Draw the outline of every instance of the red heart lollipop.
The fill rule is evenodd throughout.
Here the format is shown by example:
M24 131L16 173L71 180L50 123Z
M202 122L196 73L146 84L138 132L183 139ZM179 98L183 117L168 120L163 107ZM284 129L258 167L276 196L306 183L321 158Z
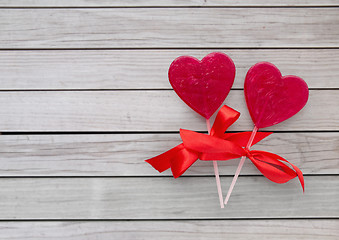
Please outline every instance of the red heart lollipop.
M301 110L305 105L308 99L308 87L304 80L296 76L282 76L278 68L273 64L266 62L260 62L250 68L246 76L244 90L247 104L252 120L257 128L262 128L271 126L279 123L291 117Z
M188 56L182 56L175 59L172 63L169 69L169 80L174 90L183 101L195 111L207 119L209 119L224 101L229 92L234 81L235 73L235 66L232 60L226 54L215 52L207 55L200 61L194 57Z

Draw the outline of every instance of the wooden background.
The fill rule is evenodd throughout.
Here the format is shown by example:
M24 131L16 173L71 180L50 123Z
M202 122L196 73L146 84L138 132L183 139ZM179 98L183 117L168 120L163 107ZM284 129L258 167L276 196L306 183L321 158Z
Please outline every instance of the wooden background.
M89 0L59 1L27 0L0 0L0 146L0 239L250 239L339 239L339 233L339 38L339 0L278 0L274 1L254 0L235 1L231 0L111 0L99 1ZM302 194L299 182L295 179L284 185L274 184L263 177L251 163L246 162L227 208L220 210L211 163L197 161L182 178L174 180L167 171L161 175L143 161L180 143L178 128L206 131L204 120L184 104L175 94L168 83L167 70L172 60L181 55L191 55L201 58L211 51L221 51L230 55L236 64L237 74L233 89L225 102L242 113L241 119L229 130L251 130L251 123L243 97L243 82L247 69L258 61L271 61L279 67L284 75L295 74L305 79L311 89L309 103L298 115L283 123L268 129L276 132L254 148L280 154L298 166L305 173L306 193ZM219 163L224 196L239 160Z

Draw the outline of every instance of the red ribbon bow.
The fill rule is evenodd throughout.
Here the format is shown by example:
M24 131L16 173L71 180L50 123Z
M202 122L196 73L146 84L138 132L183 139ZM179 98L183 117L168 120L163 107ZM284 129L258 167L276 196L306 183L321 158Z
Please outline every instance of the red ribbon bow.
M302 172L297 167L278 155L269 152L254 150L250 150L245 147L250 137L251 132L230 133L225 133L228 127L232 125L239 117L240 113L225 105L219 111L209 135L188 130L180 129L180 133L183 143L182 143L166 152L145 161L150 164L161 173L171 167L174 178L181 176L193 163L199 159L204 161L217 160L229 160L243 156L247 156L263 175L270 180L277 183L284 183L298 176L301 185L304 191L304 181ZM270 132L257 132L255 137L251 146L273 133ZM292 167L287 166L284 162L289 163Z

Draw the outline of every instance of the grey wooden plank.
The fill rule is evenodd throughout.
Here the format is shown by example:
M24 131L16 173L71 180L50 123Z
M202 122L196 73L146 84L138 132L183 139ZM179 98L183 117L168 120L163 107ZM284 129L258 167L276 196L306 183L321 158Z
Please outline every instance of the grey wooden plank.
M170 170L160 174L143 160L157 155L179 144L181 140L178 134L106 134L94 135L0 135L0 176L105 176L171 176ZM276 133L254 146L254 148L279 154L296 165L306 174L339 174L339 133ZM208 175L213 177L212 162L198 161L183 175L189 176ZM219 172L223 175L233 175L239 162L239 158L231 161L219 161ZM262 175L250 161L246 161L240 175Z
M75 0L71 1L63 0L52 0L48 1L38 0L18 0L14 1L6 0L0 0L0 6L3 7L132 7L145 6L143 7L152 6L197 6L201 7L206 6L335 6L339 5L339 2L336 0L326 0L322 1L316 0L296 0L292 1L284 0L277 0L270 2L263 0L244 0L240 1L224 0L160 0L162 1L154 0L103 0L99 1L91 0Z
M181 55L191 55L201 59L210 52L219 51L227 53L235 62L237 73L233 88L243 88L243 84L246 73L251 66L260 61L268 61L277 65L284 75L297 75L307 80L309 88L339 88L338 74L339 76L339 49L282 49L240 50L221 49L219 50L113 50L63 51L55 50L43 51L2 51L0 55L0 71L3 75L0 79L0 89L4 90L47 89L170 89L171 87L168 81L167 74L170 63L177 57Z
M4 220L17 219L153 219L193 219L266 218L324 218L339 217L339 206L337 202L339 195L338 185L339 181L339 176L305 176L306 191L303 195L299 182L295 179L285 184L276 184L271 182L263 177L240 177L228 205L225 209L220 209L214 177L187 177L175 179L171 178L54 178L3 178L0 182L0 208L1 214L0 219ZM221 177L222 186L229 186L232 177Z
M339 17L338 8L249 8L245 10L241 8L135 8L79 9L50 9L3 9L0 16L0 26L2 33L0 37L0 48L4 49L39 48L121 48L209 48L232 48L301 47L319 48L324 47L339 47L338 39L339 35Z
M83 240L96 239L106 240L117 239L131 240L140 239L157 239L170 240L174 239L181 240L188 240L207 239L220 240L228 238L242 240L252 239L257 240L267 239L274 240L288 240L292 239L305 240L337 240L339 236L339 220L236 220L220 220L216 221L207 220L203 221L116 221L112 222L108 221L82 222L76 221L64 222L60 221L46 222L0 222L1 235L0 239L18 239L35 240L42 236L46 239Z
M177 131L181 128L196 130L206 130L205 120L188 107L176 95L174 91L67 91L58 92L33 91L23 92L0 92L0 131L7 131ZM308 130L338 130L339 109L336 105L339 101L339 96L337 90L311 90L309 101L305 108L292 118L275 126L265 129L286 131L297 130L301 131ZM253 126L248 113L242 90L233 90L226 99L225 103L242 113L240 119L228 130L252 130Z

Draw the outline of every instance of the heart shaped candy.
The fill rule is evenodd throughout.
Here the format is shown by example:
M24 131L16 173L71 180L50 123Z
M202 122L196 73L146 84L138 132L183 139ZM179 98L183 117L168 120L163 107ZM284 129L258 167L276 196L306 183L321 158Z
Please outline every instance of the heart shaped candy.
M215 52L207 55L200 61L194 57L188 56L182 56L175 59L170 66L168 74L169 76L169 80L174 90L183 101L195 111L207 119L209 119L220 106L223 102L228 94L233 84L235 75L235 67L233 61L226 54Z
M305 105L308 99L309 92L308 91L308 87L304 80L296 76L282 76L278 68L273 64L266 62L260 62L250 68L246 76L244 90L246 102L252 119L256 127L261 128L268 127L279 123L291 117L300 111Z

